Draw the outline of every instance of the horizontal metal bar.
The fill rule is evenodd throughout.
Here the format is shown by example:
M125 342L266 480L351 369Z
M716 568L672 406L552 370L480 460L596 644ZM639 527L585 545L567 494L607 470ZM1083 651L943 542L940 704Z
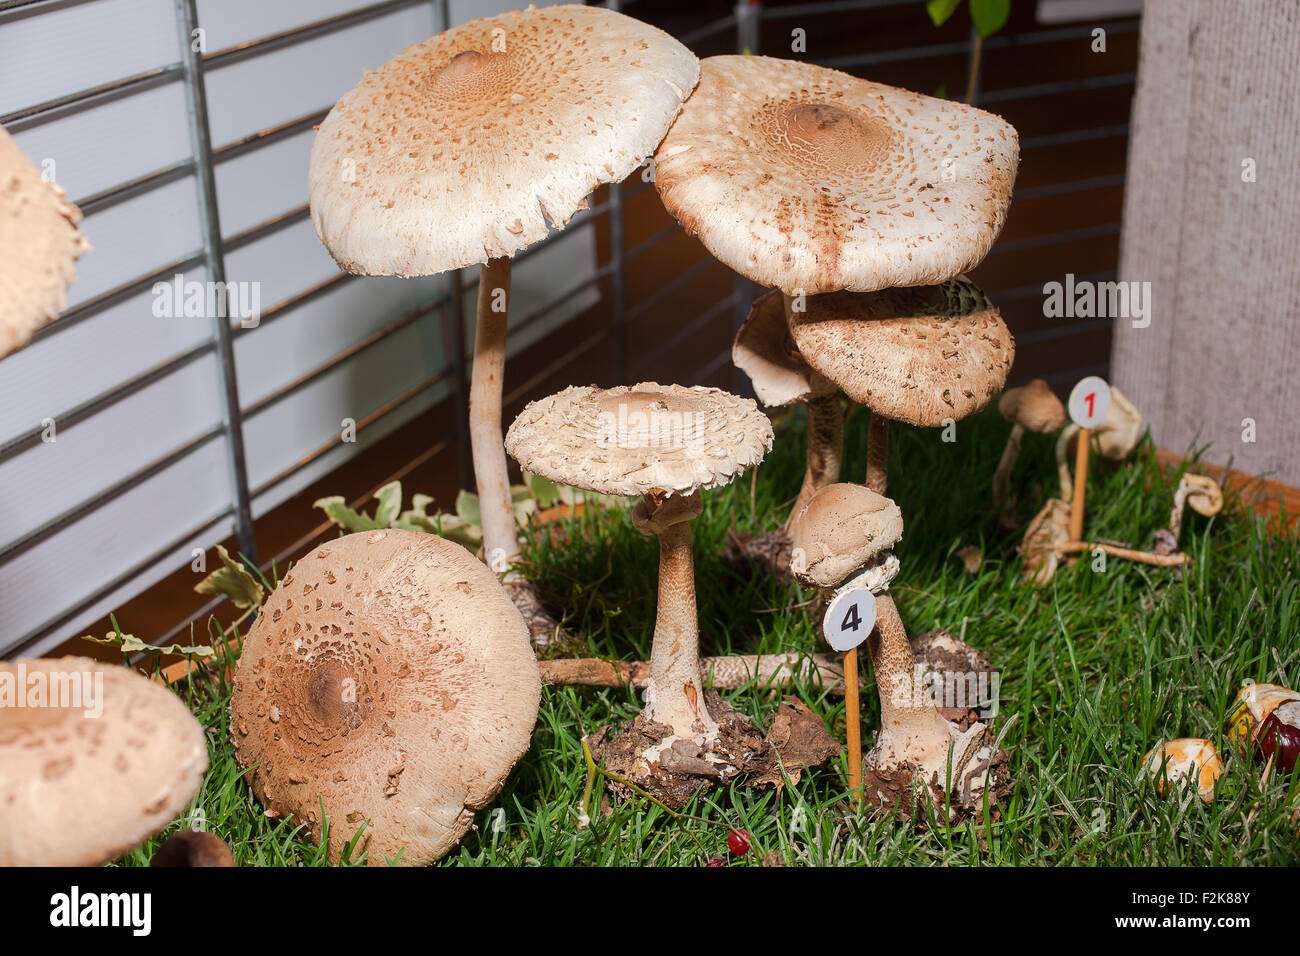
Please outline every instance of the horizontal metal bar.
M1077 322L1050 329L1035 330L1016 336L1016 347L1035 344L1046 341L1103 331L1112 327L1115 320L1112 316L1106 318Z
M1127 136L1131 125L1124 123L1061 132L1030 137L1021 140L1020 147L1022 153L1027 150L1115 137Z
M1136 72L1100 76L1079 78L1055 82L1025 85L992 90L981 90L980 96L981 103L991 103L1058 95L1132 85L1136 83Z
M727 29L735 27L737 21L734 14L721 19L710 22L677 38L682 45L689 47L703 39Z
M222 247L225 252L235 251L292 225L296 224L309 218L310 214L309 204L304 204L223 239Z
M639 368L646 369L680 344L706 327L723 312L736 304L739 297L738 292L734 292L707 309L671 336L638 362ZM638 372L635 378L642 373Z
M273 143L312 129L321 122L329 112L329 108L325 108L246 136L214 149L213 154L215 162L220 163Z
M385 0L365 7L252 40L206 54L203 59L205 70L219 68L255 56L354 26L408 7L427 4L427 0Z
M1029 200L1078 192L1110 188L1124 185L1126 178L1124 172L1112 175L1039 186L1014 191L1013 200Z
M128 475L102 491L58 515L24 535L0 547L0 566L3 566L55 534L72 525L183 459L224 432L224 425L218 424L146 466Z
M713 266L722 266L719 262L711 257L706 256L680 273L672 280L658 287L654 292L640 300L628 309L627 317L629 321L648 311L660 302L666 299Z
M204 262L204 254L200 251L173 262L145 275L137 277L93 297L65 311L56 320L37 330L32 336L31 341L36 342L54 336L107 309L151 287L159 281L169 281L178 273L182 273Z
M320 364L244 408L245 419L254 416L304 388L341 364L405 328L432 312L442 308L445 304L445 297L439 297L403 315L394 322L351 345Z
M97 0L1 0L0 5L0 25L33 16L41 15L57 10L80 5ZM31 9L38 6L43 9Z
M611 262L598 269L590 276L571 286L558 296L554 297L523 319L518 321L509 331L511 335L518 335L550 312L609 275L614 271L614 266Z
M1043 295L1043 282L1038 282L998 291L983 290L993 302L995 306L1000 306L1008 302L1017 301L1036 296ZM1111 269L1083 275L1076 275L1076 282L1083 281L1096 282L1107 281L1115 278L1117 274L1115 269Z
M196 164L192 158L186 158L131 180L119 184L76 201L76 204L84 215L91 215L105 210L122 202L142 195L154 189L189 176L194 172Z
M601 340L609 337L609 329L601 329L595 334L587 335L577 347L567 350L557 359L552 362L507 393L503 401L503 407L511 404L530 392L539 384L560 369L572 363L595 346Z
M236 325L231 329L237 339L264 327L299 307L312 301L340 286L359 278L355 275L340 272L283 300L262 312L257 327Z
M452 373L452 366L448 364L434 374L383 405L356 423L355 431L359 432L447 378ZM283 470L253 490L253 498L259 497L267 492L342 443L341 436L320 446L300 459L288 468Z
M232 517L233 508L228 506L202 523L153 553L104 585L54 619L43 623L19 639L14 646L3 652L8 655L20 652L31 645L46 638L96 604L162 561L172 556L189 541L204 535L215 526Z
M695 382L706 377L719 368L731 360L731 351L727 349L715 356L715 358L705 365L695 370L689 377L689 382Z
M12 134L110 102L164 85L180 78L184 70L180 63L173 63L25 107L0 116L0 123Z
M892 6L902 6L909 0L825 0L825 2L769 6L760 7L760 18L765 19L787 19L793 17L812 17L847 12L855 12Z
M1067 243L1120 234L1121 223L1106 224L1062 231L1041 236L1032 236L996 243L990 252L989 256L1019 251L1034 247Z
M646 239L634 246L626 252L625 259L629 261L639 256L667 238L675 232L681 231L681 227L677 223L673 222Z

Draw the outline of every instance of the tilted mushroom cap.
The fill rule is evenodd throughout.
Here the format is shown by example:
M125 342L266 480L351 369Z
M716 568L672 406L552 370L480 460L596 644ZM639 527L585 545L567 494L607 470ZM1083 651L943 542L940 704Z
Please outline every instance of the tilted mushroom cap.
M758 56L716 56L702 60L700 83L656 153L656 184L667 210L721 262L765 286L809 295L840 290L864 291L941 282L976 266L988 252L1004 222L1018 163L1018 134L1003 119L972 107L895 88L806 63Z
M1211 517L1219 513L1224 503L1221 488L1213 478L1188 472L1183 475L1180 484L1186 486L1186 503L1197 513L1205 517Z
M174 819L197 793L208 765L204 729L174 692L126 668L77 657L0 661L0 866L87 866L110 861L135 848Z
M397 857L404 866L435 861L455 845L472 823L474 813L496 796L513 765L528 748L540 696L540 676L524 621L491 571L462 547L436 535L399 530L354 533L319 546L294 566L265 604L241 651L231 704L231 734L241 767L250 768L251 787L270 812L306 825L313 839L320 838L323 811L329 820L329 852L334 858L368 819L361 843L372 866Z
M894 501L862 486L849 483L835 483L823 487L814 494L796 520L792 537L792 572L803 582L821 587L837 587L868 563L901 540L903 529L902 513Z
M577 5L561 5L506 13L465 23L404 51L341 98L320 125L311 153L309 183L311 212L317 233L344 271L376 275L427 275L507 256L546 237L551 226L565 225L599 184L621 181L651 154L698 80L698 61L684 46L658 29L612 11Z
M837 392L837 386L808 365L792 346L782 295L776 290L757 298L735 338L732 352L734 364L748 375L759 400L767 407L780 407Z
M0 127L0 359L26 343L34 332L61 312L66 304L66 289L75 279L74 262L90 248L77 226L83 216L77 206L66 199L63 189L46 180L4 129Z
M998 410L1005 419L1032 431L1043 433L1053 433L1064 427L1067 417L1065 407L1043 379L1033 379L1024 386L1005 390L998 403Z
M1145 755L1142 762L1143 772L1156 783L1157 792L1163 792L1165 779L1175 786L1182 785L1182 781L1194 778L1198 796L1205 802L1213 801L1215 783L1225 768L1222 759L1211 741L1199 738L1180 738L1161 743Z
M1100 452L1111 460L1122 460L1132 452L1141 438L1144 430L1144 420L1137 408L1115 386L1110 386L1111 401L1103 420L1094 430Z
M1014 339L996 309L969 279L961 277L934 286L888 289L873 293L835 293L806 299L807 311L794 314L790 329L795 344L806 361L841 388L854 401L887 418L922 427L938 427L948 418L961 419L982 409L1002 391L1014 357Z
M575 386L529 404L511 425L505 437L506 450L527 471L561 483L601 493L631 497L654 492L685 495L726 484L749 468L758 465L773 445L772 423L753 401L713 388L642 383L608 389Z

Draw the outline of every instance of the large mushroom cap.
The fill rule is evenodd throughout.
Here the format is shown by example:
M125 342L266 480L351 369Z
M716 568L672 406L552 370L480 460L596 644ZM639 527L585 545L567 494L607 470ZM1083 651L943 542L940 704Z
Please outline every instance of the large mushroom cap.
M314 839L320 836L323 812L329 820L329 851L334 858L368 819L361 844L373 866L398 857L407 866L435 860L453 847L472 823L473 815L496 795L513 765L528 748L540 698L540 678L525 623L490 570L459 545L431 534L396 529L348 535L317 547L291 570L268 600L241 650L231 705L231 733L241 767L251 768L251 786L269 811L305 825Z
M1014 357L1014 339L994 306L972 282L963 276L934 286L888 289L868 294L836 293L806 299L807 311L794 313L790 334L804 359L843 390L854 401L887 418L922 427L938 427L948 418L961 419L982 409L1002 391Z
M1067 414L1063 404L1044 380L1035 378L1024 386L1006 390L998 402L999 413L1007 420L1029 430L1041 433L1053 433L1065 426Z
M821 587L836 587L901 540L903 529L902 513L894 501L862 486L849 483L835 483L823 487L814 494L796 520L792 537L792 571L801 581Z
M367 76L335 105L320 126L311 153L309 184L312 216L318 235L344 271L376 275L427 275L507 256L544 238L551 226L564 226L598 184L621 181L652 153L698 79L698 61L683 45L656 28L606 9L562 4L471 21L410 48Z
M721 262L759 283L793 295L938 283L969 269L983 259L1003 226L1019 158L1016 131L999 117L971 107L883 85L810 64L758 56L716 56L702 60L700 83L656 153L656 183L667 210Z
M783 299L779 292L770 292L756 300L735 338L732 352L734 364L748 375L759 400L767 407L780 407L836 392L836 385L807 364L793 347L786 318Z
M629 497L655 492L682 495L727 484L747 469L760 463L773 444L772 424L755 402L714 388L667 385L647 382L614 388L572 387L528 405L509 428L505 441L507 450L526 471L586 490Z
M0 662L0 866L86 866L110 861L135 848L174 819L197 793L208 763L204 729L174 692L128 669L77 657Z
M25 344L36 330L58 315L66 306L66 289L75 279L75 262L89 247L77 226L83 216L76 205L67 200L63 190L45 179L5 130L0 127L0 359Z

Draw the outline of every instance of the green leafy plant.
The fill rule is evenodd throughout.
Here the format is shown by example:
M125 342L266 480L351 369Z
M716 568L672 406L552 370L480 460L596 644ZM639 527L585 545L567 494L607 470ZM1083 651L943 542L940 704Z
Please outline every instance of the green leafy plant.
M101 638L85 635L81 639L98 645L118 648L125 656L144 652L156 659L171 655L179 656L196 663L200 663L216 658L216 651L211 645L151 645L132 635L123 633L118 629Z
M980 67L983 40L1001 30L1007 22L1010 14L1010 0L967 0L969 14L976 34L972 48L970 70L964 102L970 103L974 95ZM961 5L962 0L927 0L926 10L935 27L941 26L949 20Z

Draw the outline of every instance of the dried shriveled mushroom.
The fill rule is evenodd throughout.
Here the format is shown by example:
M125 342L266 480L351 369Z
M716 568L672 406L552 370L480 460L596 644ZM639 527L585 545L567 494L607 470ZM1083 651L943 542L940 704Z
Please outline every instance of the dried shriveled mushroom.
M698 61L683 45L656 28L606 9L560 4L470 21L410 48L365 78L336 104L318 128L310 163L311 213L318 235L344 271L370 275L421 276L481 264L471 389L470 433L487 560L514 591L527 592L528 585L510 569L519 552L502 436L501 416L511 256L565 225L599 184L621 182L652 153L698 80ZM530 613L533 638L542 644L554 635L555 623ZM519 593L520 608L536 608L535 594Z
M1189 505L1194 512L1204 517L1212 517L1221 511L1224 501L1222 492L1216 480L1207 476L1187 472L1183 474L1175 492L1168 528L1156 531L1153 552L1160 554L1172 554L1178 552L1184 508Z
M784 529L788 533L797 515L820 487L839 481L846 414L837 385L811 367L800 355L791 338L781 294L774 291L758 297L733 343L733 363L749 376L758 399L767 407L782 407L800 403L806 407L808 419L805 474L801 488L789 513Z
M701 513L700 491L724 485L761 461L774 440L770 422L754 402L712 388L669 386L650 382L610 389L574 386L528 405L507 431L506 448L525 470L561 483L604 494L641 497L631 516L638 531L658 537L660 557L657 612L644 710L627 736L659 739L631 754L626 775L676 794L680 789L659 778L682 772L722 778L743 770L720 735L720 716L708 709L700 665L690 521Z
M90 248L77 226L83 216L60 187L46 179L18 147L7 131L0 127L0 359L24 345L38 329L57 316L65 308L67 287L75 280L75 261Z
M0 866L86 866L104 863L134 849L173 820L194 799L209 764L204 730L176 694L127 668L76 657L0 662Z
M319 546L295 565L268 599L243 646L235 676L229 726L240 766L247 768L252 788L271 816L287 817L317 840L328 817L330 854L333 859L364 825L356 853L366 850L368 864L420 865L438 859L457 843L529 746L540 697L540 678L524 621L493 574L462 547L437 536L397 529L351 534Z
M1002 391L1014 357L1014 339L996 309L974 284L963 276L932 286L890 289L869 293L831 293L811 299L807 311L788 315L792 339L808 363L844 390L850 399L872 410L868 439L866 486L879 494L885 493L889 420L920 427L938 427L980 411Z
M1113 461L1122 461L1135 449L1144 432L1145 422L1140 412L1113 384L1110 388L1111 403L1102 421L1091 430L1091 437L1096 440L1099 452L1105 457ZM1062 500L1069 501L1073 495L1073 482L1069 452L1069 446L1081 430L1077 424L1071 423L1061 432L1056 445L1056 455Z
M890 549L902 538L902 515L893 501L859 485L833 484L816 492L795 526L793 572L801 581L828 590L869 589L876 597L876 625L867 642L881 706L882 724L875 746L864 759L864 794L870 807L904 810L910 806L914 780L918 782L939 812L949 801L954 814L979 811L985 791L994 802L1008 789L1006 752L995 749L984 724L976 722L963 731L943 717L919 679L922 673L888 588L899 567Z
M1223 761L1211 741L1197 738L1180 738L1161 743L1143 758L1142 773L1154 782L1158 793L1164 793L1166 785L1176 788L1188 785L1187 780L1192 782L1200 799L1210 803L1214 798L1215 783L1224 770Z
M1003 525L1009 528L1018 525L1015 496L1010 493L1010 477L1021 449L1021 443L1026 430L1042 434L1055 433L1065 426L1067 419L1065 407L1043 379L1034 379L1024 386L1006 390L998 402L999 413L1013 426L993 477L993 504Z

